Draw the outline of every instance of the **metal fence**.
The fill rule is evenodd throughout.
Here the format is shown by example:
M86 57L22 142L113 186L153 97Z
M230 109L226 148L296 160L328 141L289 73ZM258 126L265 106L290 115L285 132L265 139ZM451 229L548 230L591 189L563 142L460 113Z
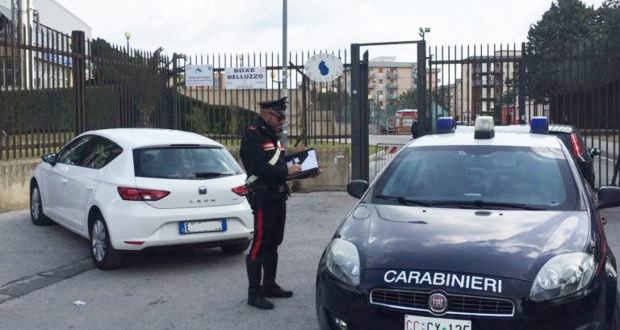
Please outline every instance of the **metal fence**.
M218 54L190 57L182 54L164 55L161 49L152 52L125 48L110 44L103 39L87 40L78 30L69 35L38 25L17 29L7 24L0 32L0 160L34 157L56 150L77 134L87 130L116 127L150 127L171 128L192 131L214 138L226 144L238 144L245 129L256 117L259 102L279 98L281 89L282 65L279 55L272 53ZM349 71L331 83L313 83L303 75L303 63L316 52L289 53L288 71L290 103L287 110L289 142L293 145L304 145L320 143L345 143L351 132L351 111L349 103ZM265 67L269 76L263 89L226 89L225 68L250 66ZM213 64L214 87L185 87L185 66L189 64ZM340 57L348 68L347 52L330 52Z
M602 45L592 41L577 45L563 53L545 54L536 53L529 44L512 44L436 47L429 48L429 67L427 73L427 106L430 123L434 123L439 116L454 116L460 124L471 125L478 115L493 115L497 124L504 125L528 123L532 116L548 116L552 123L575 125L584 136L588 147L595 147L602 150L602 156L595 159L596 186L613 184L614 166L619 163L620 149L620 119L618 113L620 109L620 57L616 54L606 54Z
M373 159L374 163L374 173L373 178L377 176L385 167L386 165L390 163L398 152L405 144L381 143L377 143L375 149L375 154Z

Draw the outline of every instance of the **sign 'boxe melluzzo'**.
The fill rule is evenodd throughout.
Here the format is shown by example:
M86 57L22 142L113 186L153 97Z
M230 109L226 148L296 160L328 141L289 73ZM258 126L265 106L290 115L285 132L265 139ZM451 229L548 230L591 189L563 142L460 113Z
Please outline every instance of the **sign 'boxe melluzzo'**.
M259 89L266 88L267 82L266 67L233 67L225 69L226 85L226 89Z

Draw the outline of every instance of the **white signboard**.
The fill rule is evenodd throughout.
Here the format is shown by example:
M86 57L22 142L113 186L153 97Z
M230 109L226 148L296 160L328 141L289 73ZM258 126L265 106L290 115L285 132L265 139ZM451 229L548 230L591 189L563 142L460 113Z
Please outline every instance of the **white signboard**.
M226 89L262 89L266 88L267 81L266 68L264 67L234 67L232 68L226 68L225 71L226 82L225 83Z
M305 64L305 73L312 81L325 83L330 82L341 76L344 70L343 64L337 56L330 54L317 54L308 59Z
M185 70L185 76L186 80L185 84L187 87L198 86L204 86L213 87L213 65L186 65Z

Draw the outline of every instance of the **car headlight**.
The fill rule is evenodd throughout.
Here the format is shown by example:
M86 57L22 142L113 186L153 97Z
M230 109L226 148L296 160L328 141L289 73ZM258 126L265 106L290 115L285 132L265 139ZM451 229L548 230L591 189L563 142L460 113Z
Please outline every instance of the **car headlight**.
M336 238L331 243L328 249L326 260L326 265L329 271L336 277L342 281L350 285L355 286L359 285L360 266L358 250L354 244L345 240Z
M568 295L582 289L589 284L596 269L596 264L593 256L589 254L580 252L576 253L569 253L556 256L547 261L538 273L531 289L530 298L535 301L548 300Z

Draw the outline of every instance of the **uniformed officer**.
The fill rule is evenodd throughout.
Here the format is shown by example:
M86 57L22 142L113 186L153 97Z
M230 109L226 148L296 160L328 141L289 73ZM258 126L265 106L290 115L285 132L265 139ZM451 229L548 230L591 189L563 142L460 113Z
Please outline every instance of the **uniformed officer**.
M285 160L285 147L280 141L277 134L280 132L285 119L286 98L258 103L262 109L260 115L253 124L248 127L242 139L240 150L240 155L248 176L246 182L249 188L248 198L254 214L254 239L246 261L249 284L248 295L248 304L261 309L273 309L274 305L264 297L276 297L287 298L293 295L292 291L284 290L275 282L278 259L277 247L282 243L285 225L286 209L286 203L289 193L286 181L287 176L300 172L302 168L298 165L287 166ZM261 287L261 271L265 272L263 278Z

